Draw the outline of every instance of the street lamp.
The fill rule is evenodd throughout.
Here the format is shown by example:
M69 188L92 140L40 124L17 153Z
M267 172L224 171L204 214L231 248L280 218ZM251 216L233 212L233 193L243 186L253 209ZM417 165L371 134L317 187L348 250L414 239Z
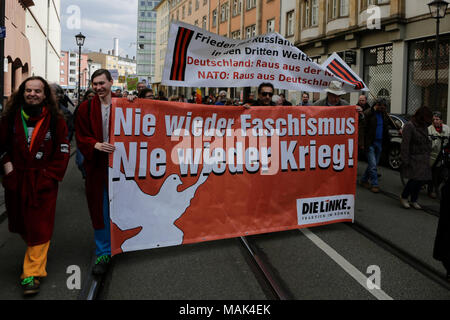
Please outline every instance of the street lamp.
M91 83L91 65L93 61L93 60L89 58L87 61L88 63L88 86L90 89Z
M439 29L440 19L445 17L446 11L449 4L446 0L434 0L428 4L431 16L436 19L436 32L435 55L435 61L436 65L435 70L435 90L434 109L438 111L438 82L439 60Z
M79 49L79 59L78 64L79 62L79 67L78 88L78 105L80 104L81 86L81 48L84 44L85 39L86 37L80 32L79 34L75 36L77 45L78 45Z

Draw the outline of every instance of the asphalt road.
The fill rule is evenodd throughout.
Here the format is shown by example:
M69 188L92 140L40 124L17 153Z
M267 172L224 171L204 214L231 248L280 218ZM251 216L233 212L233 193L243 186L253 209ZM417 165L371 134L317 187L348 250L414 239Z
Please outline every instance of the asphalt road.
M303 230L295 230L254 236L250 238L260 249L263 256L272 267L275 275L293 300L318 300L433 299L450 299L450 291L360 233L347 224L335 224ZM261 285L261 281L249 265L244 250L236 238L195 244L126 253L115 257L113 267L106 278L105 285L100 292L99 299L212 300L264 300L271 297ZM42 284L40 294L30 299L56 299L73 300L80 297L81 289L68 289L67 281L71 274L67 273L68 267L77 266L81 272L81 284L85 285L88 281L94 251L93 234L84 193L83 181L72 157L65 178L60 186L54 235L51 243L47 270L49 275ZM421 211L402 209L395 196L400 194L402 187L397 172L382 168L380 184L384 193L376 194L357 186L355 221L388 240L430 268L443 275L445 269L431 256L438 217ZM25 245L18 235L8 233L6 220L0 223L0 300L23 299L19 283ZM419 202L437 213L439 206L438 202L422 194ZM380 290L368 290L367 281L374 273L378 269ZM362 172L367 164L360 161L358 171Z

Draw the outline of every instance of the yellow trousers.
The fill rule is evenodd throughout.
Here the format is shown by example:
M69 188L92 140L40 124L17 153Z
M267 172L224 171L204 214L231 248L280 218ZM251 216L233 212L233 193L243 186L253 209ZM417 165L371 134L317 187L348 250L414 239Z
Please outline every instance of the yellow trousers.
M46 277L47 275L46 269L47 259L47 255L50 243L50 241L41 245L33 246L29 246L26 251L24 260L23 269L23 273L21 276L21 280L31 276L38 277Z

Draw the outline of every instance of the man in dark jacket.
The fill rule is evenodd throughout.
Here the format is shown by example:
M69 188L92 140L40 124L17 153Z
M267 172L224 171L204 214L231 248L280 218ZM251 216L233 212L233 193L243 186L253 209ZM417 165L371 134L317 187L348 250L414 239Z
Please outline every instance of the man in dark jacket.
M375 193L379 192L378 176L377 171L377 166L379 162L383 146L389 138L388 125L389 117L386 112L387 102L385 99L377 99L373 107L364 111L364 148L367 158L368 166L361 179L361 184Z
M360 95L358 101L357 106L358 106L362 108L362 111L365 111L370 108L370 106L367 102L367 97L364 95Z
M275 106L275 104L272 100L272 98L274 94L274 87L272 83L261 83L258 88L258 98L254 104L254 106Z

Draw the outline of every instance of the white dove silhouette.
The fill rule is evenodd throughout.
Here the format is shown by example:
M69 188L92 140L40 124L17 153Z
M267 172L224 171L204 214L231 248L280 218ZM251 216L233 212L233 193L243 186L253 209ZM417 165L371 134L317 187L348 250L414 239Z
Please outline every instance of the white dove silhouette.
M190 202L194 198L197 188L207 180L209 175L205 165L196 183L181 192L177 192L177 187L183 183L177 174L172 174L168 176L162 185L158 193L154 196L144 193L133 179L126 180L125 175L121 172L119 181L114 181L113 188L113 200L114 212L120 212L120 215L110 215L113 222L122 230L133 229L131 228L142 227L142 230L135 236L124 241L121 247L123 252L137 250L153 248L161 246L165 246L178 245L182 243L184 233L174 223L186 210L190 206Z

